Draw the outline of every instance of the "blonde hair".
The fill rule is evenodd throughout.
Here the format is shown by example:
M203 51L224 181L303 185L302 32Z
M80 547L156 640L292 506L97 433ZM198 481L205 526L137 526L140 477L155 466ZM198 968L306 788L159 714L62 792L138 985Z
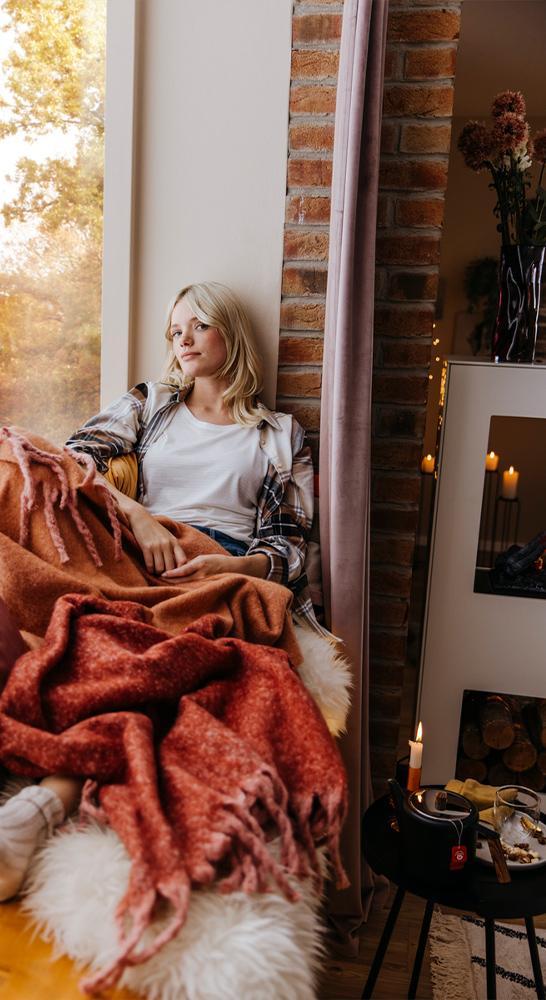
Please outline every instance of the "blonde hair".
M178 292L169 306L165 337L169 345L168 358L162 374L163 380L179 387L192 385L192 380L184 376L172 347L171 320L174 307L184 298L197 319L204 324L218 329L225 343L227 354L225 362L217 372L217 376L228 378L231 383L222 395L236 423L255 426L263 418L256 404L256 398L262 387L262 366L255 346L253 333L249 319L242 305L230 289L218 282L203 282L187 285Z

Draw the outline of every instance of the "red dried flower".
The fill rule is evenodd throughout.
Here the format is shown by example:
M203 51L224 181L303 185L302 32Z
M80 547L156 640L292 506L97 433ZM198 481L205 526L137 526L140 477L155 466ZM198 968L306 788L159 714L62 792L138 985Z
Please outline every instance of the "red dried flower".
M534 152L536 159L543 163L546 162L546 129L538 132L534 135L533 140Z
M483 167L486 161L490 159L495 149L492 132L486 128L485 124L477 121L469 121L463 128L459 137L457 145L464 158L466 165L477 171Z
M506 112L497 118L493 131L493 141L501 153L508 153L513 152L527 142L529 129L528 125L518 114L511 112Z
M492 105L492 113L493 117L498 118L507 113L514 114L521 118L525 118L526 110L525 101L521 92L508 90L498 94L494 99Z

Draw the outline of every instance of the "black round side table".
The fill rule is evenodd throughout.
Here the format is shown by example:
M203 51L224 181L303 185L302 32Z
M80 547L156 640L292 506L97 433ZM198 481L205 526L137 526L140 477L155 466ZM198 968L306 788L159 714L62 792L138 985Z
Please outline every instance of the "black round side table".
M496 1000L495 941L495 920L524 918L537 996L541 1000L546 1000L533 917L546 912L546 865L530 871L512 872L512 881L507 884L498 884L494 869L477 862L473 864L464 887L443 888L410 879L402 872L400 834L391 828L392 811L389 802L389 796L385 795L372 804L364 815L362 828L364 856L375 874L387 876L398 888L362 994L362 1000L371 997L406 891L426 900L426 904L407 998L415 998L433 910L436 903L456 909L472 912L485 920L487 1000Z

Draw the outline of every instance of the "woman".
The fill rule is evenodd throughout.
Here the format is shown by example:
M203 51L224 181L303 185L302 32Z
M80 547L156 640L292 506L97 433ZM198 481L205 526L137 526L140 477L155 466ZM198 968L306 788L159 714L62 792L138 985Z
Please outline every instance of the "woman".
M169 311L166 335L170 350L162 381L139 384L85 424L67 443L70 449L90 453L100 473L107 473L110 459L134 452L138 465L137 499L109 486L130 526L148 571L170 581L194 581L222 573L239 573L284 584L294 592L293 612L317 627L303 565L313 510L313 469L303 430L291 415L269 411L257 398L261 385L260 366L247 316L231 290L219 284L210 282L185 286L177 295ZM0 900L8 899L19 890L38 842L78 803L81 781L54 775L24 789L0 809ZM204 554L188 559L177 537L156 519L158 514L195 526L224 546L225 554Z

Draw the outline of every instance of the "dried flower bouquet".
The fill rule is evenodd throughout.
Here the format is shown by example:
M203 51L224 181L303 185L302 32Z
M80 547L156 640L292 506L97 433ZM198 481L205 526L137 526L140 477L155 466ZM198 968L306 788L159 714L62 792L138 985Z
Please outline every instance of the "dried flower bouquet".
M497 228L501 235L503 245L546 245L546 192L542 187L542 178L546 161L546 130L541 130L531 137L529 124L526 119L526 109L524 97L520 92L507 90L497 95L492 102L493 125L489 128L484 122L470 121L464 126L458 140L458 145L467 166L476 171L488 168L493 179L489 186L495 189L497 197L494 212L499 221ZM534 198L527 195L531 185L530 172L534 158L542 164L540 176Z

